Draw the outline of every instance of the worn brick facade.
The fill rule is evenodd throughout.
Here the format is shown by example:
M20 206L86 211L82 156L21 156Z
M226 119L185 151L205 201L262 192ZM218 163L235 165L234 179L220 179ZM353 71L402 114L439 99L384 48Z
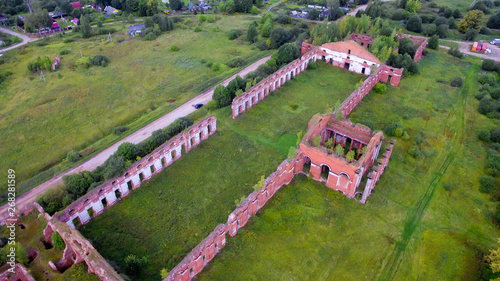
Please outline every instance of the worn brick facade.
M70 227L75 228L73 221L76 219L79 224L86 224L91 220L91 216L96 216L102 213L109 207L117 203L119 199L128 195L131 191L136 189L145 181L157 174L177 160L186 152L197 146L200 142L206 139L216 131L216 120L215 116L209 116L192 125L188 130L179 134L149 154L133 164L133 166L126 170L123 175L107 182L97 187L93 190L77 200L70 205L58 215L58 219L68 224Z

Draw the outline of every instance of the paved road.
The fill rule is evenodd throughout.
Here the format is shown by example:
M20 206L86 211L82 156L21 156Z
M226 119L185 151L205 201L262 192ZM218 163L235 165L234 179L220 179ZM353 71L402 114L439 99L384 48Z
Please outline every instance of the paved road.
M18 197L16 201L16 206L18 210L22 209L34 201L38 195L55 186L62 183L62 176L75 173L85 170L91 171L105 162L105 160L117 150L118 146L124 142L138 143L151 136L152 132L164 128L180 117L183 117L195 111L194 104L201 103L205 104L212 99L212 96L215 86L204 92L163 116L125 138L78 165L54 177L50 180L34 188ZM243 76L257 69L257 67L267 61L271 55L261 59L229 78L223 81L222 84L226 85L238 75ZM7 217L7 205L0 206L0 221L3 222Z
M33 38L26 36L26 35L15 32L10 29L2 27L0 27L0 32L5 33L19 37L23 40L19 43L15 45L5 48L1 49L0 47L0 52L3 52L8 51L12 49L17 48L30 42L32 42L38 40L38 38Z

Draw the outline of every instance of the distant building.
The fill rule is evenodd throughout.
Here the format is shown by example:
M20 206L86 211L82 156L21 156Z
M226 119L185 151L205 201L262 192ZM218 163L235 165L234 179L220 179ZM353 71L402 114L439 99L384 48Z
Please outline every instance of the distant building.
M78 1L79 2L71 2L70 4L72 5L73 9L79 8L83 8L82 4Z
M145 24L139 24L135 25L129 25L128 29L129 29L128 33L133 37L134 37L143 33L145 29Z
M119 11L119 10L111 6L106 6L104 9L104 11L106 14L108 16L112 14L117 15Z

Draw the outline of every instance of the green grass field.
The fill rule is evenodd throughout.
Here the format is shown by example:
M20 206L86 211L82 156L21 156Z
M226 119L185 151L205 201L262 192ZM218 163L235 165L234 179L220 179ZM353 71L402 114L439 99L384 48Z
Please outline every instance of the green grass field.
M286 157L289 147L295 145L298 131L305 132L311 116L318 112L325 112L327 108L333 106L338 99L343 100L351 93L357 83L363 76L322 64L315 70L308 70L268 97L262 102L235 120L231 118L229 106L216 113L218 120L218 132L153 179L119 203L81 228L82 234L87 237L104 257L123 267L125 257L130 254L148 257L149 263L134 280L159 280L161 268L172 269L195 246L220 223L225 223L229 214L235 207L235 200L247 195L253 190L252 186L258 182L261 176L269 176Z
M468 61L462 61L445 54L432 51L420 64L421 75L403 79L398 88L390 87L385 95L369 94L352 113L352 121L371 120L379 130L393 121L401 121L410 136L409 140L398 139L388 167L365 206L300 175L291 185L283 188L249 224L234 238L228 238L228 244L201 274L198 280L484 280L484 254L494 247L499 233L490 220L497 203L490 201L490 195L478 192L478 178L482 173L485 157L485 149L476 137L476 130L498 126L498 120L490 120L477 113L478 101L473 98L478 84L476 80L479 66ZM419 159L412 158L406 151L415 144L413 138L421 131L425 133L424 142L420 146L424 156ZM448 81L457 75L465 79L464 87L456 89L435 80L441 79ZM443 188L443 183L451 183L453 188L449 192Z
M121 137L110 135L110 129L120 125L126 125L133 131L170 111L238 70L224 67L217 73L205 65L202 60L223 64L231 59L240 56L252 62L267 54L247 44L242 38L232 41L227 39L226 33L232 28L245 28L250 21L243 17L223 17L214 23L203 23L201 32L192 31L198 24L196 17L188 18L173 31L165 33L154 41L135 39L118 43L119 38L124 39L128 23L116 23L105 27L115 27L119 32L113 36L115 42L107 43L105 35L83 40L76 38L74 42L64 43L65 38L75 37L72 33L63 38L53 37L46 46L33 45L5 53L8 61L0 66L0 74L8 70L14 73L0 87L0 156L0 175L4 175L9 168L17 170L18 180L22 181L60 162L71 149L89 152L106 148ZM63 50L69 50L69 54L61 55L61 66L57 72L43 71L47 82L40 82L39 74L29 74L27 64L38 56L48 56L52 59ZM109 57L111 63L105 68L96 66L85 69L74 64L80 56L80 48L83 56L103 54ZM176 53L169 50L174 44L181 48Z
M69 280L82 281L99 281L100 279L94 274L88 273L88 269L85 263L75 264L63 273L55 272L49 267L48 262L51 261L55 262L62 258L63 254L63 250L57 250L54 248L46 249L44 245L40 240L43 236L43 231L47 223L43 217L38 217L39 213L35 211L20 219L15 231L16 235L16 242L21 244L28 254L34 251L38 253L32 262L24 265L33 277L37 280L65 281ZM3 226L0 230L1 237L10 237L10 230ZM8 268L8 264L2 267L2 272ZM20 223L24 225L24 229L20 227Z

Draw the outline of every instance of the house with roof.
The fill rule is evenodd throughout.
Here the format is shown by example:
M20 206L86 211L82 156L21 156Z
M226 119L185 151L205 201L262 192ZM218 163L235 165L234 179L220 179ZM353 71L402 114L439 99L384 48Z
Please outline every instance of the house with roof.
M347 40L347 41L327 43L319 47L320 52L324 61L332 63L335 66L347 69L354 72L366 75L370 75L372 67L377 68L382 64L378 58L353 40Z
M61 18L67 15L67 14L61 11L55 13L53 13L51 17L54 18Z
M129 30L128 33L133 37L134 37L143 33L145 29L145 24L138 24L134 25L129 25L128 30Z
M78 1L76 2L71 2L70 4L72 5L73 9L79 8L83 8L83 5Z
M197 5L192 4L194 3L190 3L188 6L189 13L190 12L192 13L196 11L201 11L202 9Z
M104 11L106 14L108 16L112 14L117 15L119 11L119 10L111 6L106 6L104 9Z

